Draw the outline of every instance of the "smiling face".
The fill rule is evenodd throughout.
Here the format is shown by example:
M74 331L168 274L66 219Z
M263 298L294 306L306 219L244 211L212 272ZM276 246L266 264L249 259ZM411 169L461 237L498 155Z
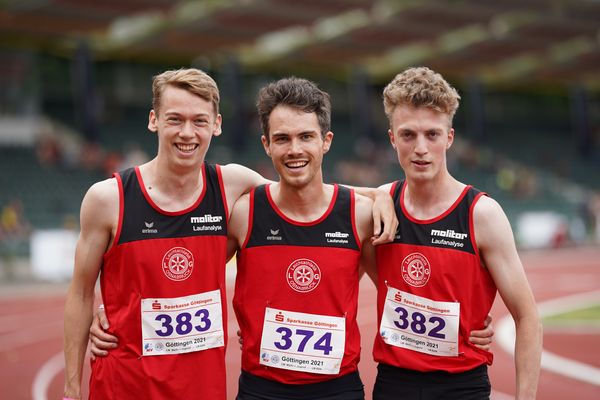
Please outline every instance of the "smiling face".
M322 165L323 155L329 150L333 136L333 132L328 132L323 136L315 113L308 113L289 106L277 105L269 115L269 132L264 133L269 135L269 140L263 135L261 139L266 152L271 158L274 166L281 179L281 183L297 188L301 188L313 183L322 185Z
M451 127L450 117L446 114L424 107L417 107L401 104L395 107L391 115L391 128L388 132L391 143L397 153L399 162L405 173L408 180L425 182L438 180L448 174L446 159L446 152L453 142L454 131Z
M163 91L159 109L150 111L148 129L153 132L157 132L159 141L158 159L163 160L177 168L196 168L203 162L213 136L218 136L221 132L221 114L215 114L214 107L212 103L183 89L173 86L167 86Z

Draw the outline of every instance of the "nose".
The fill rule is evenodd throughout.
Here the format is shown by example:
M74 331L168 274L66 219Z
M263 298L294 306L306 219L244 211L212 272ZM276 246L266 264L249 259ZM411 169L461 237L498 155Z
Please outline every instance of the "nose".
M180 133L179 131L179 136L183 138L190 138L194 136L194 127L192 122L190 121L185 121L181 128Z
M300 141L296 138L292 138L294 139L290 140L290 144L288 150L288 154L293 155L301 154L302 153L302 149Z
M427 153L428 151L427 142L425 137L421 135L418 135L415 142L414 152L419 155L423 155Z

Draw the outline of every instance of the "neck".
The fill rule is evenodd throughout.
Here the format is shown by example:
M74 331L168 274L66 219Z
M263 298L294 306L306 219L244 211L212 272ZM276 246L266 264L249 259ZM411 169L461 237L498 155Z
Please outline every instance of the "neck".
M281 182L271 185L270 192L274 202L280 210L289 218L302 222L310 222L318 219L325 213L329 206L333 192L333 185L326 185L321 181L316 184L312 184L298 188Z
M196 193L202 186L202 168L200 164L191 168L181 168L171 165L164 165L157 157L149 162L141 166L140 169L142 171L146 185L153 185L162 192L166 192L175 194L192 195Z
M461 192L465 185L458 181L448 173L446 173L438 179L425 181L406 179L407 185L404 192L404 204L408 209L422 217L428 217L435 216L442 212L454 202Z

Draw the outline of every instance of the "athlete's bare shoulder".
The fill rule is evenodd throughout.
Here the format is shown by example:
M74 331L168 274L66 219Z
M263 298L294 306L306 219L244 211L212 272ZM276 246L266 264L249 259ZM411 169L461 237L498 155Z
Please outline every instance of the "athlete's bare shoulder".
M388 183L386 183L378 187L379 190L382 190L389 193L391 190L394 183L392 182Z
M116 178L110 178L94 184L89 188L82 202L81 211L82 224L86 218L92 217L96 224L100 226L106 226L111 227L118 222L119 204L119 190Z
M222 165L221 170L225 186L230 185L239 186L244 189L241 193L248 192L251 188L270 182L254 170L239 164L231 163L230 164Z
M119 201L119 193L118 184L116 178L110 178L95 183L89 188L86 194L84 199L88 199L95 202L99 202L105 205L110 202Z
M503 209L497 201L487 196L481 196L475 205L473 211L473 221L476 241L480 250L489 250L491 248L510 248L514 247L514 242L512 230L508 219Z
M269 181L253 170L239 164L228 164L220 167L226 196L229 209L231 210L234 204L242 194L249 192L253 188L262 184L268 183Z
M475 205L473 210L475 222L485 226L489 225L493 226L497 219L505 217L505 214L502 208L498 202L492 198L484 195L480 197Z

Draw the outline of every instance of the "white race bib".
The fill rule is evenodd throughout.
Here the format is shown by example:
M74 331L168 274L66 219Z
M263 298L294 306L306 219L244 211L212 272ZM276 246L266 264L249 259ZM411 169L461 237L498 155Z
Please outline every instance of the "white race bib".
M260 364L271 367L322 374L335 374L339 373L345 349L345 318L295 312L266 308L260 352Z
M386 344L438 356L458 356L458 334L460 311L460 303L454 302L440 302L401 291L392 287L388 287L379 333Z
M177 298L150 298L141 300L142 342L143 356L148 356L194 352L224 346L224 336L222 318L221 297L219 289L209 292Z

